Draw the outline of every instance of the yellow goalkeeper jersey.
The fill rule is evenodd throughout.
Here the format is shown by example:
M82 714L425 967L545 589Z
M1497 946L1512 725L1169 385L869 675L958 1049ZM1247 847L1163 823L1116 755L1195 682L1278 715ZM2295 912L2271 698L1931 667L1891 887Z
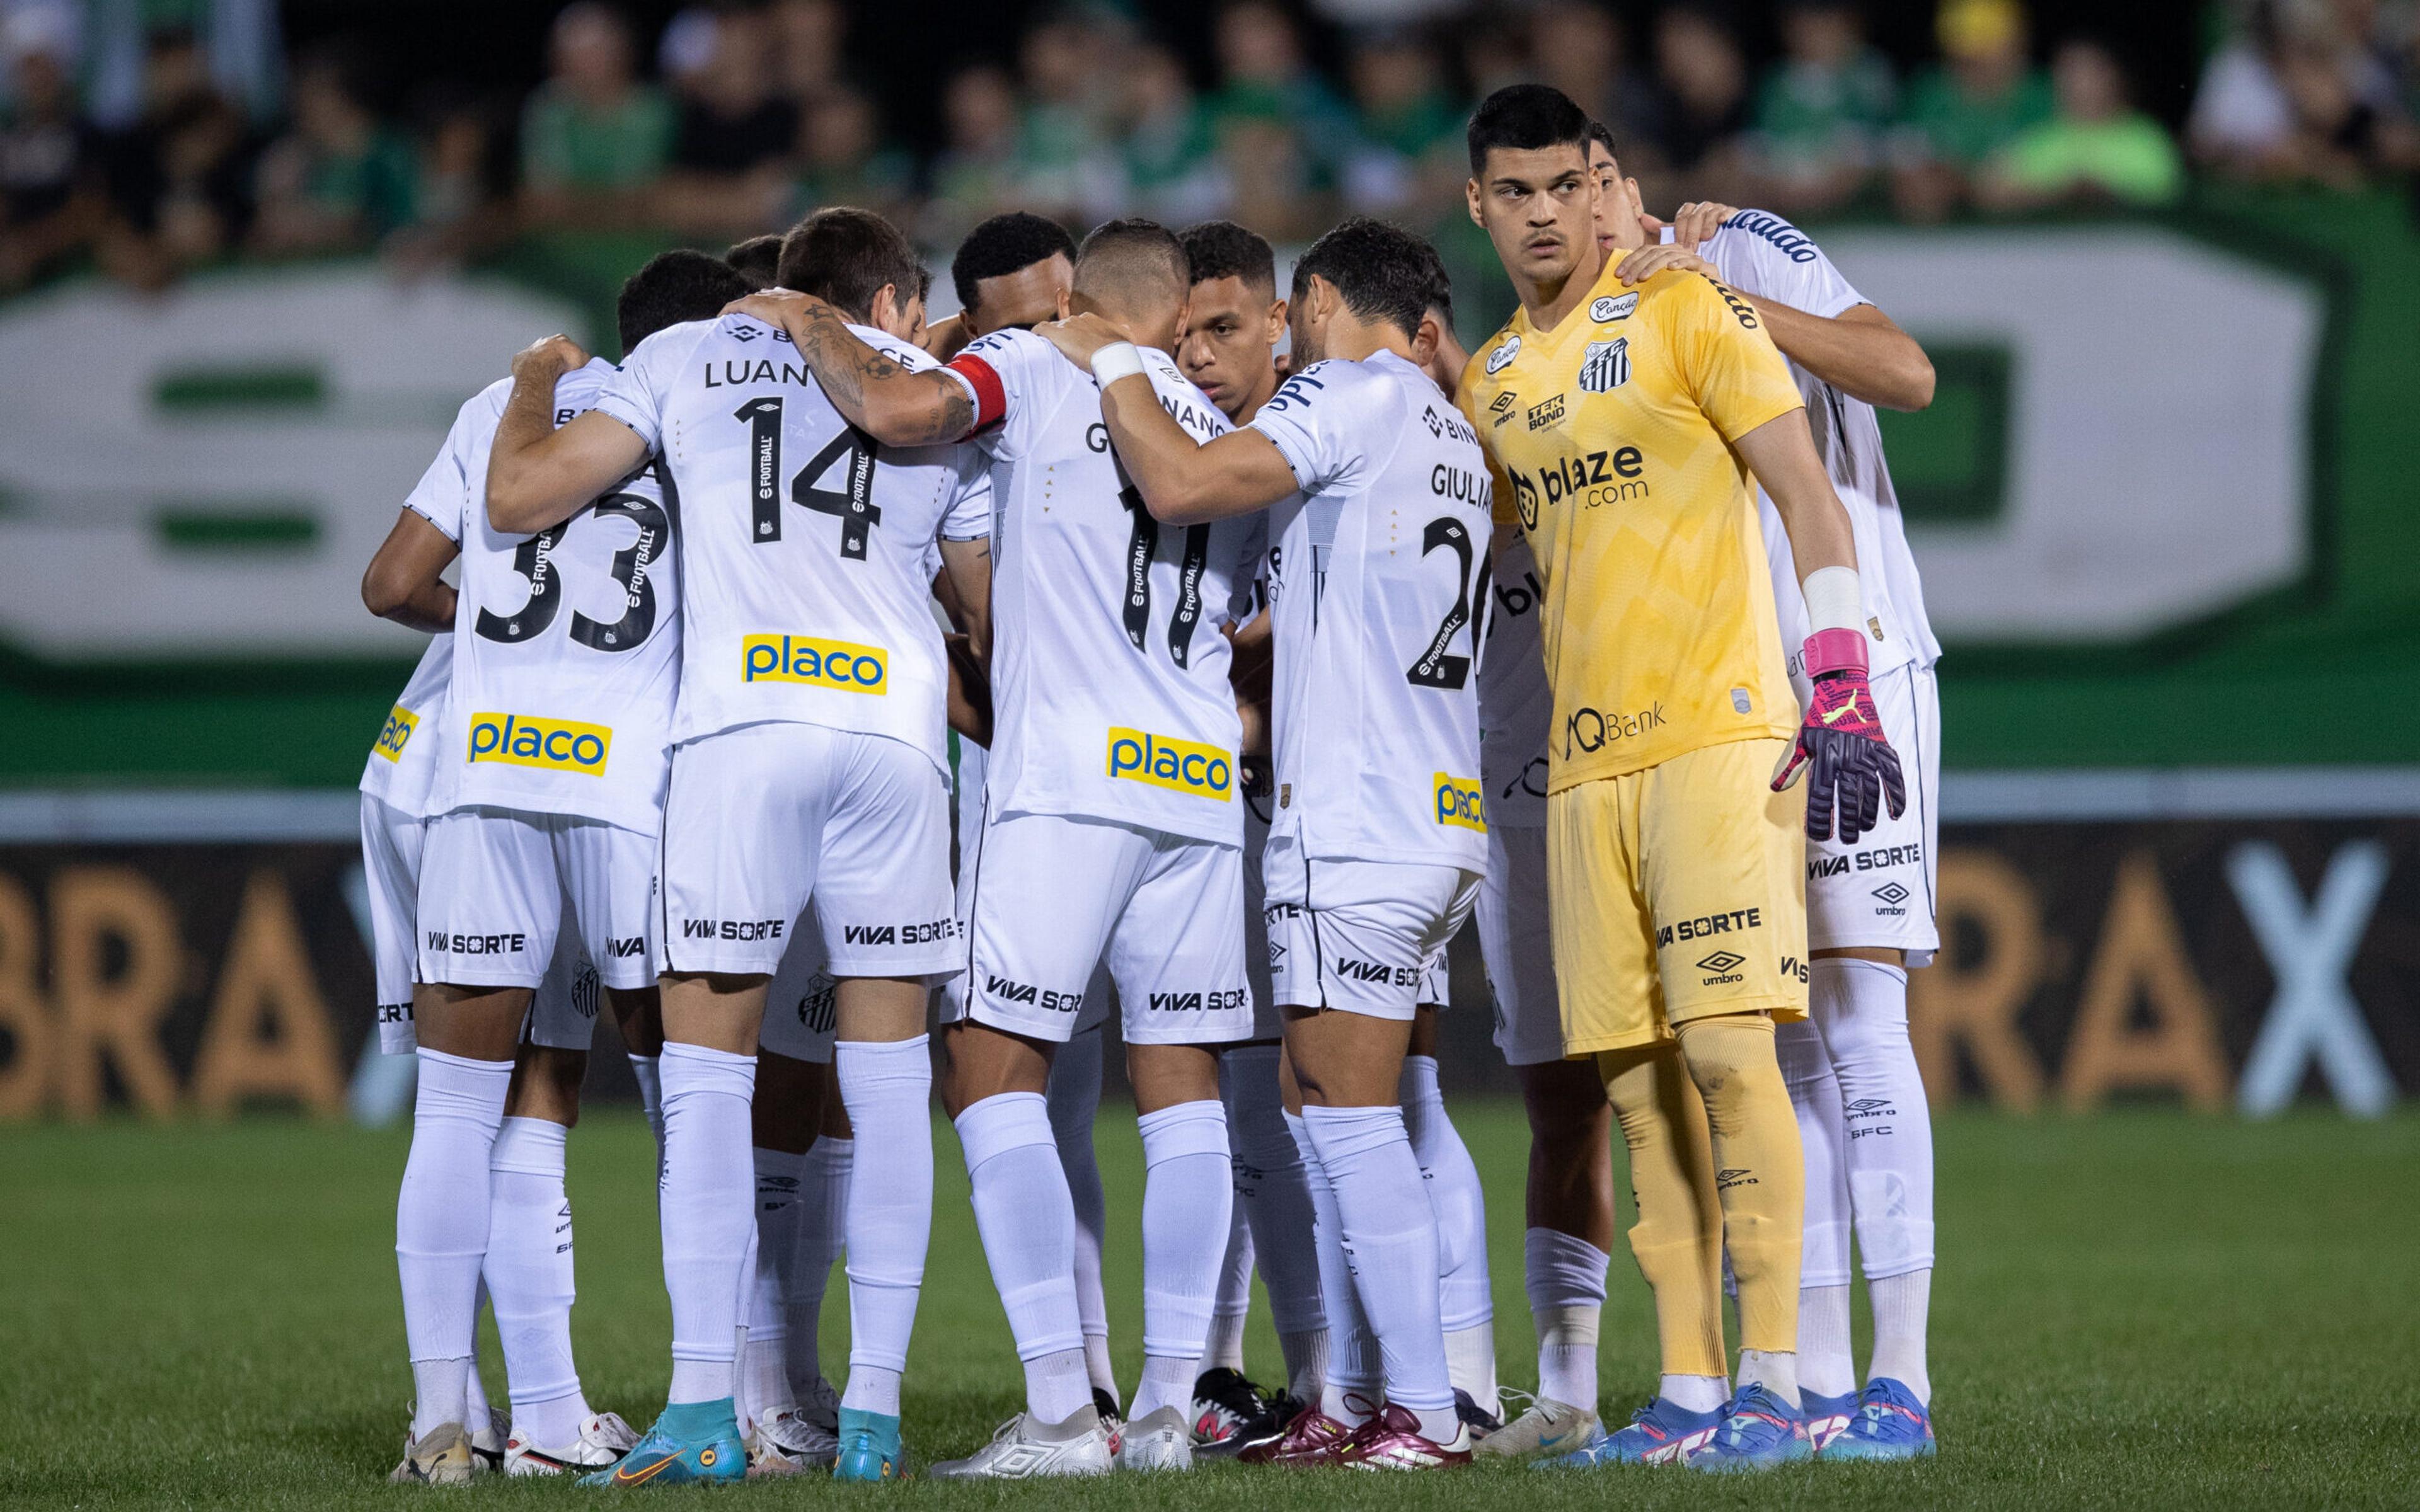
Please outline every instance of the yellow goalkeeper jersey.
M1627 290L1609 259L1591 294L1550 332L1538 332L1522 311L1471 359L1461 386L1462 404L1491 458L1497 532L1527 532L1544 588L1541 630L1555 711L1549 744L1549 791L1635 772L1708 745L1794 733L1799 713L1786 672L1752 478L1730 441L1803 405L1789 370L1751 306L1726 287L1696 272L1667 271Z

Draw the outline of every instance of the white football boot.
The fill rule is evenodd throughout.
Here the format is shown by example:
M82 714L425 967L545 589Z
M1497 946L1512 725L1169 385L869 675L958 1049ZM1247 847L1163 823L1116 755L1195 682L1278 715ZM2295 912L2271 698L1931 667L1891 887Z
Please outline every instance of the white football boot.
M1193 1469L1192 1434L1185 1411L1171 1403L1125 1425L1121 1442L1114 1458L1117 1470L1125 1472L1184 1471Z
M811 1469L830 1469L838 1458L839 1445L837 1435L814 1422L802 1409L793 1407L759 1417L748 1440L749 1461L748 1475L756 1478L800 1473Z
M1060 1424L1038 1425L1023 1412L1002 1424L988 1445L968 1458L934 1463L928 1473L935 1479L1012 1479L1107 1474L1113 1468L1112 1452L1096 1408L1087 1405Z
M551 1446L534 1444L524 1431L517 1429L508 1436L504 1454L504 1472L510 1476L539 1476L593 1471L613 1465L636 1444L638 1436L617 1414L606 1412L590 1416L582 1423L577 1440L566 1445Z
M440 1424L416 1440L408 1433L404 1459L388 1477L391 1484L405 1485L457 1486L469 1484L473 1477L475 1462L468 1435L459 1423Z

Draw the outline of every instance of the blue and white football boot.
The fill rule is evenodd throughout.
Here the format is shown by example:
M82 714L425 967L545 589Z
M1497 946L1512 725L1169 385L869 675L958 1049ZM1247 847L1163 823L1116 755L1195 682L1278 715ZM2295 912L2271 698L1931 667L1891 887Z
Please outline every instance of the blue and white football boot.
M851 1482L885 1482L903 1478L907 1468L899 1416L841 1407L838 1413L837 1435L839 1448L832 1473L836 1480Z
M1854 1393L1830 1396L1801 1391L1801 1403L1810 1443L1819 1458L1828 1443L1847 1427L1858 1410L1860 1397Z
M1690 1412L1659 1397L1636 1412L1627 1425L1610 1433L1601 1432L1578 1450L1537 1463L1539 1469L1581 1469L1618 1464L1669 1464L1682 1462L1689 1449L1709 1440L1724 1419L1721 1411Z
M1937 1447L1928 1408L1901 1381L1887 1378L1878 1378L1867 1384L1849 1425L1822 1450L1823 1458L1831 1459L1899 1460L1933 1456Z
M737 1426L734 1400L725 1397L705 1402L670 1404L634 1447L611 1466L580 1478L581 1486L626 1489L698 1484L737 1483L747 1475L747 1454Z
M1741 1387L1722 1411L1721 1422L1710 1438L1686 1453L1683 1461L1693 1469L1714 1473L1763 1471L1811 1458L1813 1451L1803 1414L1759 1383Z

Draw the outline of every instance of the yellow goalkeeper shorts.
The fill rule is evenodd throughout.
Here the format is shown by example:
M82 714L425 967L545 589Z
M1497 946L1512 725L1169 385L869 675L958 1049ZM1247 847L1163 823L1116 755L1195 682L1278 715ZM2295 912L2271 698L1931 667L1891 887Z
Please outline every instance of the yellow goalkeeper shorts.
M1577 784L1548 798L1548 885L1552 939L1566 1056L1639 1046L1670 1037L1673 1025L1704 1016L1763 1011L1783 1021L1807 1016L1804 784L1776 795L1768 783L1788 743L1765 737L1707 746L1635 773Z

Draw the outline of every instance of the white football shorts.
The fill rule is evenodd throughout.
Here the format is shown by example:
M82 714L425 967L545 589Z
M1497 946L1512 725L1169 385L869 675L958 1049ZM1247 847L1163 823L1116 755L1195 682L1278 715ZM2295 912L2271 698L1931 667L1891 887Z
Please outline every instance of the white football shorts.
M429 819L418 894L420 980L465 986L539 986L567 921L608 988L633 989L654 985L656 974L647 957L648 901L655 858L653 836L589 819L474 805Z
M760 1041L762 1049L794 1059L822 1064L832 1062L836 1034L836 980L828 970L826 955L812 904L799 915L787 935L787 946L768 985Z
M950 793L945 776L910 745L882 736L775 720L729 729L674 748L658 868L661 883L655 926L657 960L663 972L773 975L809 903L830 976L943 979L962 964L963 946L950 885Z
M1444 949L1470 913L1479 887L1480 874L1451 866L1303 858L1293 836L1271 838L1266 853L1264 918L1276 999L1281 1006L1351 1011L1377 1017L1409 1021L1424 1001L1432 965L1441 980ZM1433 988L1443 1002L1442 980Z
M1929 964L1939 947L1936 920L1940 708L1935 673L1912 663L1875 677L1870 686L1885 734L1900 758L1907 792L1906 810L1894 820L1885 806L1878 825L1849 846L1833 840L1807 842L1807 910L1809 950L1866 947L1902 949L1912 968Z
M1091 1018L1085 1011L1098 964L1106 965L1118 997L1123 1036L1127 1044L1235 1042L1252 1033L1252 1011L1244 964L1242 853L1232 847L1113 822L1047 814L987 815L976 846L962 869L960 896L968 928L963 974L944 994L943 1022L968 1019L1008 1033L1063 1043Z
M1546 887L1546 830L1543 825L1489 825L1489 870L1474 907L1480 943L1494 1004L1494 1041L1512 1067L1547 1063L1563 1057L1562 1034L1551 949Z

